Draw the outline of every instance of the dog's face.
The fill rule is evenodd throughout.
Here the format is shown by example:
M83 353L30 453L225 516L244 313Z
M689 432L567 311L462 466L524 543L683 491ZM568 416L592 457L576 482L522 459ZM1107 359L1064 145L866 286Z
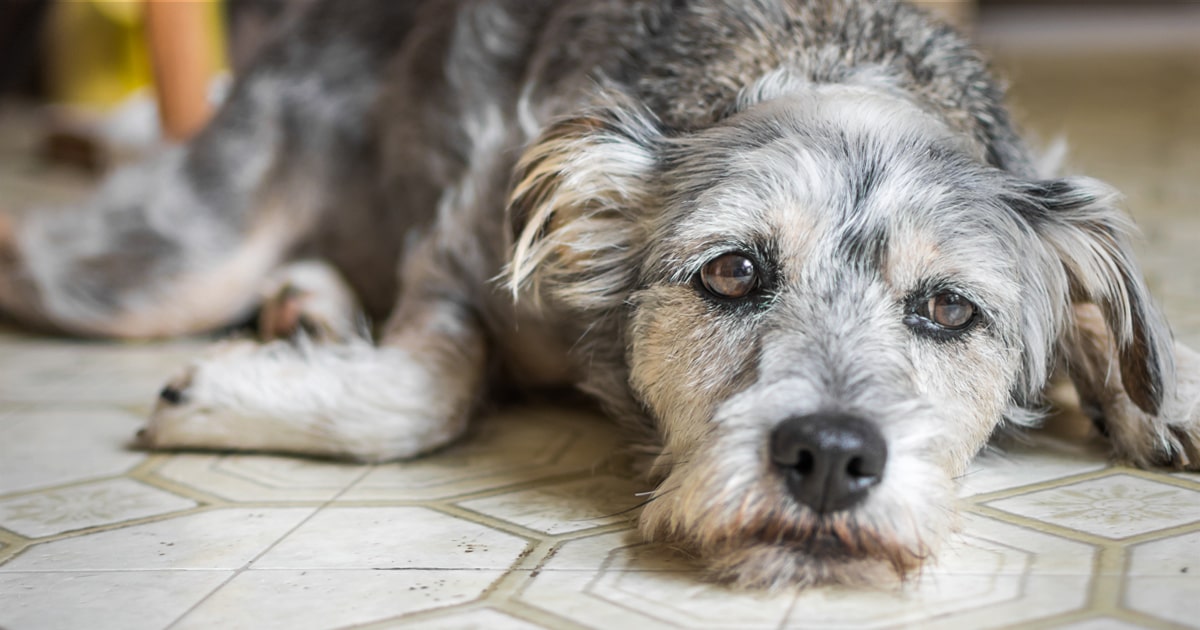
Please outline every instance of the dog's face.
M647 527L713 547L733 575L754 581L857 578L880 558L900 568L916 563L945 526L953 497L948 480L959 473L1007 412L1023 369L1022 310L1027 293L1017 270L1032 247L1013 212L997 207L996 183L939 122L910 105L860 89L829 87L762 104L668 148L663 176L667 202L652 230L639 290L633 294L628 358L634 389L657 416L664 441L660 469L669 471L659 495L644 511Z
M663 482L641 516L643 532L693 549L721 576L748 585L876 581L918 565L953 523L953 482L1002 421L1028 419L1026 407L1040 392L1073 293L1113 302L1114 326L1137 328L1138 293L1112 279L1122 273L1118 253L1105 248L1121 224L1086 184L1024 184L982 162L982 151L909 101L871 89L843 86L816 86L748 104L712 128L652 140L649 126L624 123L626 141L587 142L618 127L612 121L544 140L554 149L525 162L514 205L529 204L540 233L519 244L516 264L528 263L558 305L585 310L619 297L625 344L624 366L632 393L653 418L662 445L654 469ZM1049 213L1051 208L1098 213L1088 228L1072 230ZM581 155L609 175L571 169Z

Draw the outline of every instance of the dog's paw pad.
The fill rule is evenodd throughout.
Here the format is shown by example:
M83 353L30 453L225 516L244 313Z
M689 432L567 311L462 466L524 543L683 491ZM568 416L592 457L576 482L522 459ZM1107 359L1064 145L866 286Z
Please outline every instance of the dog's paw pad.
M290 284L286 284L266 299L261 308L258 320L258 330L261 340L266 341L289 338L300 330L304 304L310 297L309 293L298 289Z
M1200 471L1200 424L1190 429L1182 426L1168 425L1172 440L1170 461L1164 464L1173 468L1190 471Z
M340 341L349 334L344 314L339 312L336 305L327 304L319 294L288 284L279 289L264 302L259 314L258 329L260 340L266 342L279 339L288 339L302 334L314 341Z
M259 335L263 341L286 339L302 334L315 341L343 341L357 335L361 312L353 291L335 269L320 261L304 261L289 265L275 274L265 285L262 294L263 300L258 320Z

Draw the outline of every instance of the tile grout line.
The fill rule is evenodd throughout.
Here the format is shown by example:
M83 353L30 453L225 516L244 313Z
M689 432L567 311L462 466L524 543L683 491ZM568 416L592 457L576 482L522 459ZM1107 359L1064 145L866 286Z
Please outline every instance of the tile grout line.
M332 497L313 509L311 513L278 537L270 544L239 568L234 570L232 574L186 610L170 623L165 626L165 630L175 627L216 594L222 590L238 577L248 571L253 564L308 522L323 510L333 504L335 500L376 467L372 466L363 466L362 473L350 481L337 493Z

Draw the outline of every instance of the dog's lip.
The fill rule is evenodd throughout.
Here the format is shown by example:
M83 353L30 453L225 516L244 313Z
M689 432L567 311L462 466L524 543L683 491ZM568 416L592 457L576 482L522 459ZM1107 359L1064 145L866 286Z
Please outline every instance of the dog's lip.
M811 513L806 515L799 521L782 517L773 518L746 528L743 532L743 538L766 544L784 546L809 556L825 558L867 556L876 545L867 541L879 541L880 535L875 530L857 523L854 519L852 511L843 511L822 515Z

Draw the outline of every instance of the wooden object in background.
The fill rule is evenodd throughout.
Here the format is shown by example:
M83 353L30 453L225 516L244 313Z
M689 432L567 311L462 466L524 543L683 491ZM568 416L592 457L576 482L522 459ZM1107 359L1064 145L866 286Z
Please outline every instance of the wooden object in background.
M208 8L205 3L192 0L146 0L146 25L164 134L171 141L185 141L201 128L212 113L207 91L212 73L211 61L214 56L209 48L213 43L205 28Z
M977 7L976 0L913 0L915 4L934 10L947 18L953 24L965 30L969 30L973 24Z

